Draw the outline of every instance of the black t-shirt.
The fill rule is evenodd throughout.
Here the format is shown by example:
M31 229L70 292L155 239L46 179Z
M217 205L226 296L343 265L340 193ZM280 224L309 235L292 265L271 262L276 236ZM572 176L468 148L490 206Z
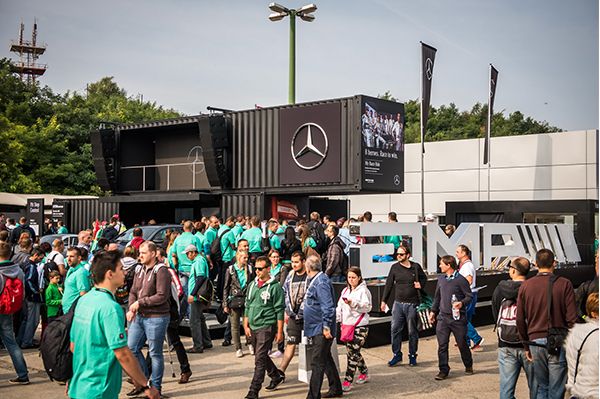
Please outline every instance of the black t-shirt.
M383 299L386 303L391 294L394 294L394 300L399 302L408 303L419 303L419 298L417 290L414 286L416 280L415 275L415 266L418 273L418 280L421 284L421 288L424 288L427 278L422 269L417 263L411 262L409 268L402 266L399 261L391 267L386 283L384 291Z

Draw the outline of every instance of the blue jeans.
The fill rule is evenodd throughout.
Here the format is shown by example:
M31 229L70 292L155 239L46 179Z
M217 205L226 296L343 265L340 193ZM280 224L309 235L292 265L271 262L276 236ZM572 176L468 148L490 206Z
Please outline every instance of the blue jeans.
M19 328L17 340L21 347L26 348L33 346L33 339L38 323L39 325L41 303L34 302L27 300L23 300L23 310L25 317Z
M189 296L188 290L189 274L179 273L180 281L182 285L183 293L183 297L180 303L180 314L181 318L188 318L189 320L190 314L190 308L188 302L188 294Z
M18 377L23 379L28 378L28 373L27 366L20 347L17 345L13 329L12 315L6 315L0 314L0 339L10 355L12 362Z
M402 332L406 324L408 324L409 350L409 355L413 356L417 354L418 348L417 312L416 311L417 305L410 303L403 303L395 301L393 305L392 312L391 331L392 351L395 356L401 354Z
M525 351L523 348L501 347L498 350L498 357L500 380L500 399L515 399L514 395L521 368L525 371L526 376L530 393L530 399L535 399L535 391L533 377L533 363L526 360Z
M482 338L477 332L471 322L472 318L475 313L476 305L478 296L478 292L472 292L472 299L468 306L466 310L467 326L467 342L468 346L479 344L481 342Z
M128 334L128 346L136 357L144 373L148 378L148 369L144 358L141 352L142 348L147 339L148 343L152 369L151 376L152 386L160 391L163 377L164 367L163 346L168 325L170 320L170 316L152 317L143 317L138 314L129 327Z
M550 355L545 347L531 345L530 349L533 359L533 368L534 382L537 388L537 394L534 398L543 399L563 399L565 391L565 386L567 379L567 366L565 348L561 348L559 356ZM546 345L548 339L544 338L532 340L541 345Z

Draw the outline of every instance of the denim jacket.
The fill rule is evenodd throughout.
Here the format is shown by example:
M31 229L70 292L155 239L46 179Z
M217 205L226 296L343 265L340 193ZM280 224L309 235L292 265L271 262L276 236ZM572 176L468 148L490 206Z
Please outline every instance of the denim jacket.
M304 321L304 334L308 337L313 337L322 334L325 327L329 328L334 337L336 333L335 313L336 309L335 298L333 287L329 278L325 273L321 272L309 280L307 291L304 300L304 307L303 311Z

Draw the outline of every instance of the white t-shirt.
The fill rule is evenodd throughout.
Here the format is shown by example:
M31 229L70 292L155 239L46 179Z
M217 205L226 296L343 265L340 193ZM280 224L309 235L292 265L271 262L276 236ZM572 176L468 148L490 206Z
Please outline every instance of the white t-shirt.
M63 266L66 265L64 257L60 252L56 251L53 250L53 251L49 253L48 258L47 256L46 261L50 261L52 260L58 265L62 264Z
M469 276L472 276L472 281L470 286L471 290L471 291L475 291L476 283L476 273L475 268L473 264L470 260L468 260L460 267L459 274L460 274L466 278Z

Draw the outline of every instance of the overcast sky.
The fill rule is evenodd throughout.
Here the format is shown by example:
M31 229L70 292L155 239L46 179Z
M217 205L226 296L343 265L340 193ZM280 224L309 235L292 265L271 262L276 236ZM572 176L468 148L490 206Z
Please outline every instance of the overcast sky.
M427 0L409 1L375 0L352 1L314 0L318 7L315 22L297 22L297 102L301 102L363 94L375 96L388 90L401 101L420 98L420 40L438 48L433 79L432 104L436 106L453 102L462 110L470 109L474 102L487 102L489 62L499 70L495 110L509 113L517 110L566 130L598 129L598 0ZM244 0L213 1L203 0L113 0L93 1L71 0L0 0L0 57L9 57L10 39L17 39L20 21L26 23L26 38L30 35L34 17L38 19L38 38L49 46L39 62L48 64L48 70L40 81L58 92L83 90L86 84L110 75L131 95L143 94L144 98L187 114L205 112L208 105L234 110L287 103L289 20L273 23L268 20L268 1ZM304 2L280 0L286 6L299 8Z

